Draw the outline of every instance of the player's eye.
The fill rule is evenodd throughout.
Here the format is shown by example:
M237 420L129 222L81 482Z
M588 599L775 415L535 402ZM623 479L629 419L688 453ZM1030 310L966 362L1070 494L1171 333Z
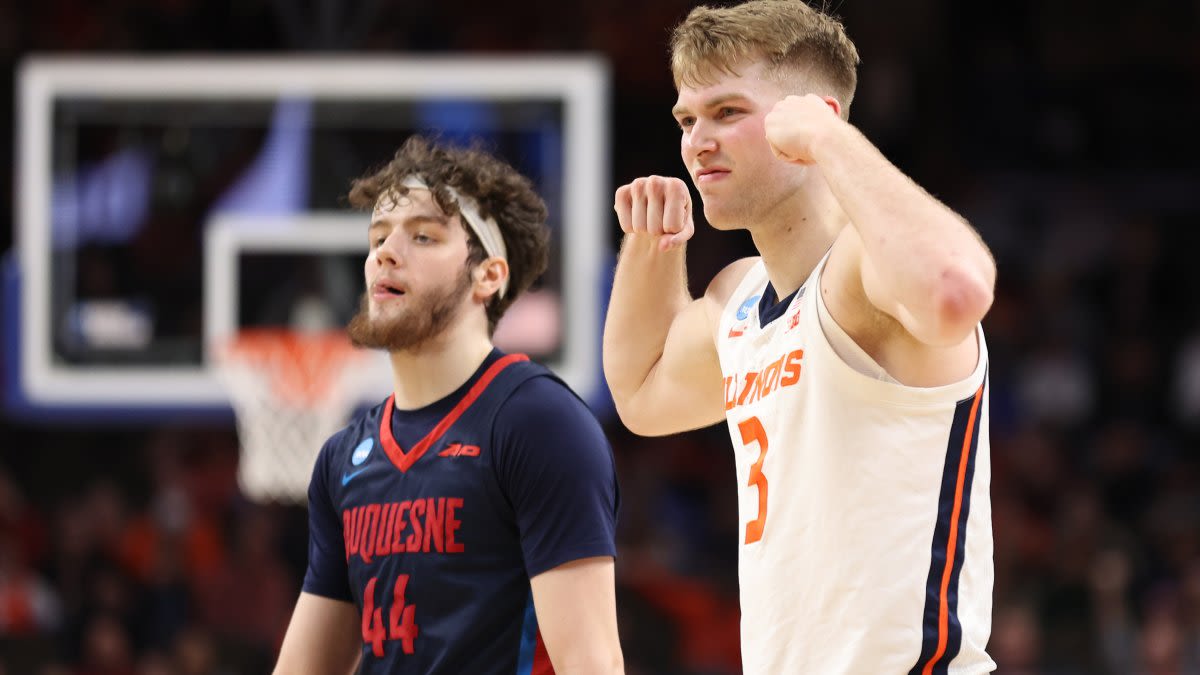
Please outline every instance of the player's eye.
M685 130L693 126L695 122L695 117L683 117L677 119L677 123L680 128L681 129Z
M434 238L423 232L418 232L413 235L413 241L422 244L426 244L435 243L436 240Z
M719 109L717 116L719 119L728 117L737 114L741 112L741 110L736 108L730 107L724 107Z
M372 248L377 248L385 242L386 238L381 236L379 237L375 237L371 239L370 244Z

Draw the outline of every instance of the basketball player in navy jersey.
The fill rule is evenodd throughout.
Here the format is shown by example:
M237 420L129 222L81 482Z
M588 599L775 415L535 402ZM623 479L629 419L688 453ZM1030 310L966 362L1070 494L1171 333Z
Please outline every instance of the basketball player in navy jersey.
M380 171L356 181L349 197L353 206L372 209L365 266L366 295L348 330L356 344L389 351L395 392L328 440L319 454L309 488L310 524L309 562L302 591L282 646L276 674L366 673L460 674L623 673L616 622L613 561L618 492L611 449L590 411L561 381L523 355L502 353L491 344L491 334L502 313L547 265L546 208L527 179L502 162L480 151L444 148L414 137Z

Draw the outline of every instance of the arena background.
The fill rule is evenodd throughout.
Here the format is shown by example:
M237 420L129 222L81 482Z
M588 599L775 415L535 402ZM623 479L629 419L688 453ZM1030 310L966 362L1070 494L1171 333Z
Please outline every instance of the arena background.
M1195 271L1199 218L1200 4L1181 0L1128 3L1053 0L990 5L936 0L848 0L835 7L864 58L852 119L902 169L977 225L1000 265L996 302L985 322L992 359L992 433L996 582L992 651L1003 673L1198 673L1200 668L1200 287ZM237 494L237 438L229 416L116 424L34 416L8 409L0 429L0 671L11 674L267 673L304 573L304 510L254 505ZM694 3L679 0L498 3L458 0L434 3L157 0L49 0L0 4L0 119L13 133L0 133L0 157L14 158L17 65L28 55L293 55L594 54L610 64L608 190L641 174L681 175L665 51L667 31ZM615 449L623 497L619 534L618 607L627 672L711 675L739 672L734 488L727 433L720 427L666 439L635 439L596 401ZM746 237L701 231L689 249L694 293L727 261L751 251ZM0 249L14 255L15 160L0 163ZM610 246L618 240L615 219L605 210ZM11 388L13 360L6 357L3 381Z

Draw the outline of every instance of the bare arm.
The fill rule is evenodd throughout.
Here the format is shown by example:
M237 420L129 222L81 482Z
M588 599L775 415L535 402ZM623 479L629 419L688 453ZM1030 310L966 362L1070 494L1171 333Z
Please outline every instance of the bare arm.
M531 578L534 604L540 631L555 672L564 675L620 674L624 672L623 657L619 642L616 617L614 562L611 557L596 557L577 560L561 565Z
M275 675L345 675L355 672L361 655L361 640L357 611L353 604L302 592L297 603L285 636L275 670Z
M838 245L845 249L837 263L832 256L829 265L840 265L851 273L832 277L861 285L861 292L849 288L846 293L850 298L863 294L875 308L891 316L918 342L931 347L952 347L974 339L973 330L991 305L996 272L994 261L976 232L958 215L924 190L886 159L858 130L836 115L838 102L813 95L788 97L779 103L767 119L768 139L778 155L791 161L816 164L856 232L839 238ZM839 308L843 314L856 310L851 306ZM853 325L860 317L850 316L846 322Z
M686 286L684 242L693 234L690 196L683 182L674 178L652 177L639 179L617 190L615 208L626 235L618 262L604 331L603 352L604 371L621 420L634 432L643 435L666 435L713 424L724 418L722 376L713 335L724 300L733 289L716 280L704 297L692 300Z

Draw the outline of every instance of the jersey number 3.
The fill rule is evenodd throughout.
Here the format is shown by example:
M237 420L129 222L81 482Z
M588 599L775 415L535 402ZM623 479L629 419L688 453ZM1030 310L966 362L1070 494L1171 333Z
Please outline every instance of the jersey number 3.
M761 540L765 527L767 517L768 495L768 481L762 470L763 465L768 449L768 440L766 432L760 420L756 417L751 417L739 423L738 427L744 444L748 446L753 443L757 443L759 447L758 459L751 467L747 486L757 487L758 495L758 509L757 516L754 520L747 523L744 544L750 544Z

